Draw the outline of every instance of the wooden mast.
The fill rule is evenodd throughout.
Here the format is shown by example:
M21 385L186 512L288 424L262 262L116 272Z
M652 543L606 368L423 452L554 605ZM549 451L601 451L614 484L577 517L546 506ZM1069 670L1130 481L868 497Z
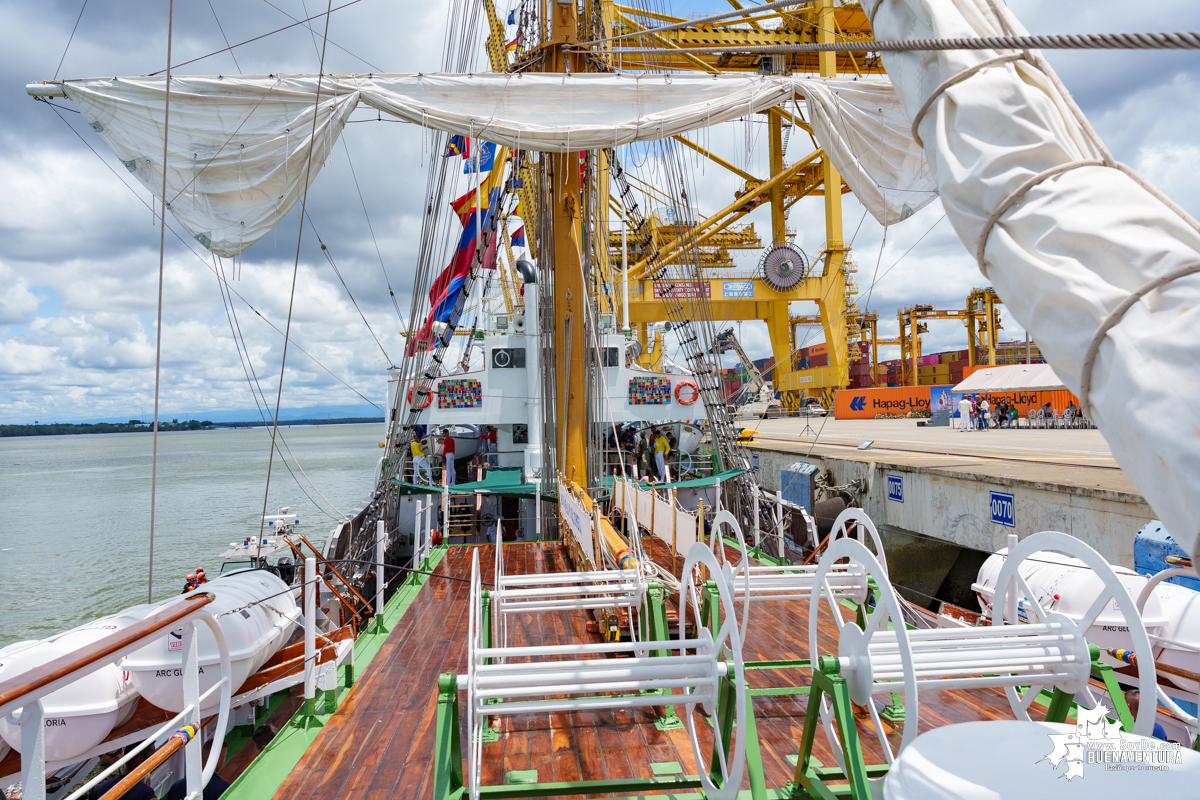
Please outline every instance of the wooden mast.
M560 449L557 462L564 476L583 485L587 483L586 453L587 427L585 336L585 288L579 232L581 203L579 158L577 152L548 154L551 165L551 193L549 214L554 242L551 264L554 274L555 313L553 318L555 347L554 364L558 391L556 397L556 417L559 430L555 440ZM581 56L565 50L578 42L578 20L575 2L547 0L551 21L551 35L546 45L545 68L547 72L580 73Z

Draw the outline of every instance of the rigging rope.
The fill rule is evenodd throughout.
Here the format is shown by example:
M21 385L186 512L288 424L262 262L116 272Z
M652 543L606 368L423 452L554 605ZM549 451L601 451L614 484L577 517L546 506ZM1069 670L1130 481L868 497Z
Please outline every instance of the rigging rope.
M61 107L51 103L47 103L61 120L100 161L120 183L126 187L142 204L151 210L153 219L158 220L160 216L158 210L143 198L96 150L58 111ZM293 342L293 346L336 380L363 400L381 411L385 410L377 403L357 390L301 346ZM238 292L223 277L218 276L232 296L235 296L277 333L284 335L282 331ZM192 247L193 240L189 237L185 237L168 225L169 232L209 271L213 271L213 267ZM62 109L77 112L72 109Z
M218 285L234 339L234 343L256 406L265 426L271 424L264 409L269 407L253 366L249 351L241 332L231 298L226 295L227 284L225 281L223 268L218 260ZM300 489L319 511L334 520L345 519L345 515L324 496L304 471L281 432L280 439L288 454L312 487L339 516L335 517L319 505L306 491L285 458L284 464ZM263 403L258 402L261 393Z
M175 65L169 65L165 68L152 72L147 76L154 76L174 68L185 66L234 49L306 23L325 15L318 15L299 21L292 24L246 40L239 43ZM327 14L356 4L364 0L350 0L350 1L328 11Z
M152 442L152 465L149 532L150 536L149 551L148 602L153 602L153 572L154 532L156 501L157 454L160 394L163 290L165 266L165 239L166 223L165 212L161 215L160 230L160 249L157 308L154 411ZM167 178L170 95L171 70L167 67L163 134L164 138L163 153L162 197L165 204ZM173 26L173 0L169 1L167 60L169 66L171 57Z
M732 45L700 47L672 47L668 52L672 54L771 54L837 52L899 52L916 51L1029 49L1108 50L1158 50L1165 49L1188 50L1200 49L1200 32L1162 32L1153 33L1079 34L1057 35L1030 35L881 41L868 40L828 43L812 43L752 46ZM623 55L665 53L661 48L615 48L611 52Z
M390 297L398 318L403 325L403 315L400 310L399 305L392 287L373 228L357 178L346 142L345 137L340 137L346 153L352 176L364 213L368 227L386 283Z
M84 0L80 11L72 30L56 71L53 78L56 79L60 71L72 41L87 5L88 0Z
M365 316L351 292L326 245L321 238L310 215L306 213L305 217L318 240L321 251L346 291L351 301L385 358L390 366L393 362L371 327Z
M268 500L272 465L278 428L280 407L285 374L287 353L290 336L290 327L294 305L294 296L298 273L302 237L304 226L300 223L298 230L295 260L289 302L287 322L285 327L280 376L272 430L271 443L257 550L260 555ZM304 181L305 187L299 212L302 220L306 212L307 197L310 181L313 151L316 139L315 134L320 107L321 78L318 79L312 126ZM333 0L329 0L325 17L325 40L327 41L328 29ZM325 55L325 47L323 44L318 75L323 74Z

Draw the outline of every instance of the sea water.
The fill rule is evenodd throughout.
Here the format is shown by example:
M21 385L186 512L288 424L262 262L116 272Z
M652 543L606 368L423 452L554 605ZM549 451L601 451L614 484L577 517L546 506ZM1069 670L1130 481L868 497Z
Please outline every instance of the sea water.
M0 437L0 607L0 647L18 640L40 638L147 600L150 555L151 433ZM270 429L259 428L159 433L153 570L155 601L181 592L187 574L202 566L211 578L221 571L217 554L242 537L259 534L270 447ZM341 514L353 515L364 505L371 490L383 423L282 427L279 432L309 479L305 478L277 438L267 514L286 506L303 521L299 531L320 547ZM285 457L298 482L283 464Z

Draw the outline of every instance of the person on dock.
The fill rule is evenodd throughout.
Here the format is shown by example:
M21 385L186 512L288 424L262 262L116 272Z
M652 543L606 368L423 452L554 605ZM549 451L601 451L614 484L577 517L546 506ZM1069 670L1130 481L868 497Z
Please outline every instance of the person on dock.
M443 456L443 472L445 476L445 482L447 486L452 486L456 484L456 478L455 455L456 447L454 439L450 434L449 429L444 429Z
M979 402L978 411L978 429L985 431L989 430L991 417L990 410L990 405L985 396L981 397Z
M970 430L971 418L971 403L968 396L964 395L960 400L958 404L958 410L960 417L960 424L959 428L960 432L966 432Z
M1140 691L1137 689L1130 689L1125 692L1124 697L1131 714L1136 718L1138 711L1140 700ZM1167 742L1166 732L1162 725L1155 720L1153 727L1152 737Z

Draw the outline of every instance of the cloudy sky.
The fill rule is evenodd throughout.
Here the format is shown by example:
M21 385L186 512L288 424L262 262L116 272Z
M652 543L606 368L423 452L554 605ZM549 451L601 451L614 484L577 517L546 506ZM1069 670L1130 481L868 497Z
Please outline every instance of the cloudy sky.
M54 110L25 96L24 85L36 79L146 74L165 66L166 4L160 0L89 3L64 57L83 0L0 3L0 177L0 422L145 417L152 409L158 236L144 190L121 183L129 175L76 113ZM353 390L381 403L388 361L401 357L400 321L388 293L389 280L404 314L408 310L424 184L422 136L413 125L374 122L375 114L360 109L309 194L310 214L383 349L374 340L308 230L304 231L292 339L315 358L290 350L283 405L317 411L367 405ZM1129 52L1047 53L1116 156L1135 166L1194 214L1200 215L1200 141L1200 63L1194 53ZM165 417L254 409L211 264L167 233L163 341L163 408ZM864 297L884 320L895 320L895 307L920 301L956 309L982 278L935 203L886 234L848 197L844 214ZM440 66L449 4L361 1L332 15L326 71L434 71ZM255 369L271 399L277 385L282 338L245 305L283 327L297 236L295 213L246 253L234 303ZM254 37L322 11L317 0L180 0L176 2L175 63ZM1126 3L1013 0L1010 4L1028 28L1038 33L1189 30L1200 28L1200 5L1182 0L1158 0L1131 16ZM316 72L319 56L311 33L295 28L229 52L181 68L187 74ZM736 123L711 135L713 147L756 174L766 174L765 134L748 157L744 152L745 127ZM729 202L739 181L710 166L696 172L699 211L709 214ZM819 251L824 234L819 200L799 203L789 221L805 251ZM964 346L960 323L931 323L925 352ZM754 358L771 354L764 326L744 322L742 338ZM713 1L665 4L678 13L725 10ZM1024 331L1005 315L1005 338L1021 339ZM761 231L770 230L765 208L752 217ZM804 156L803 141L789 147L789 160Z

